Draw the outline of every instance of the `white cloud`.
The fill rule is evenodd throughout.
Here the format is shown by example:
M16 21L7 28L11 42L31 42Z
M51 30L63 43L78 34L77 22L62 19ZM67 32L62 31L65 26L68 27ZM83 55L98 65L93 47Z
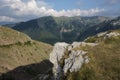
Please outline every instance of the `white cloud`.
M15 19L10 17L4 16L0 16L0 22L5 22L6 21L10 22L15 21Z
M97 15L99 13L104 11L104 9L98 9L98 8L86 10L75 9L71 10L63 10L65 9L58 11L52 8L48 4L43 1L45 0L26 0L26 3L25 1L24 3L25 0L0 0L0 12L1 10L0 16L7 16L15 18L19 18L19 20L25 20L38 17L45 16L50 16L48 15L55 16L70 16L68 17L73 16L90 16Z

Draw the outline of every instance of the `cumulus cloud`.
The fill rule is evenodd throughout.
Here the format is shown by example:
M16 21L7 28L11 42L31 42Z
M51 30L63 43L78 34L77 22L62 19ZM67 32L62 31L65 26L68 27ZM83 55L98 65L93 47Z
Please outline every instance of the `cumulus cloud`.
M14 21L16 18L16 21L22 20L26 20L39 17L44 16L51 16L49 15L58 17L61 16L69 16L67 17L76 16L89 16L96 15L101 12L105 11L104 9L94 8L95 9L83 10L77 9L67 10L63 10L65 9L58 11L54 9L43 0L0 0L0 19L6 20L10 20L8 19L9 17L11 21L12 20ZM7 17L7 18L3 18L3 17Z

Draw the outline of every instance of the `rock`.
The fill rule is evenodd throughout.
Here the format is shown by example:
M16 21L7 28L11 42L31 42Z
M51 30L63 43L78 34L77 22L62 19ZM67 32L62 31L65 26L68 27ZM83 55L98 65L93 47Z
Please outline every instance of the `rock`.
M55 44L52 52L50 55L50 61L54 63L54 61L58 60L59 62L60 60L64 54L64 52L67 48L69 44L65 43L66 42L60 43L59 42ZM58 54L59 54L59 55L58 56ZM56 58L56 59L55 60L55 58Z
M57 43L54 45L54 49L53 50L50 54L50 60L54 65L53 72L54 76L54 80L63 80L68 72L75 72L79 71L80 67L81 69L82 64L90 62L89 61L89 59L87 55L86 54L88 53L82 50L79 50L75 51L71 49L73 48L81 45L85 46L86 45L93 45L92 43L78 42L74 42L74 43L70 45L71 44L63 43Z
M79 71L79 70L81 67L84 62L85 64L85 59L83 55L85 55L87 52L80 50L76 51L71 51L71 54L70 52L69 58L65 59L65 64L63 69L65 74L69 71L71 72L75 72Z
M120 36L120 33L116 32L112 32L105 34L104 39L112 37L115 37Z
M116 36L114 37L119 36L120 36L120 33L116 32L108 32L110 33L106 32L102 32L102 33L97 34L97 37L103 37L105 39L112 37Z
M95 46L99 44L95 43L91 43L81 42L74 42L70 45L72 46L69 46L68 50L70 50L77 47L82 46L87 46L85 45L91 46Z
M97 36L98 37L104 36L107 32L101 32L103 33L98 33Z
M56 43L54 46L53 50L50 54L50 60L54 65L53 72L56 77L57 75L58 74L62 72L60 71L62 71L60 66L59 63L58 63L63 56L65 51L67 48L69 44L65 43Z

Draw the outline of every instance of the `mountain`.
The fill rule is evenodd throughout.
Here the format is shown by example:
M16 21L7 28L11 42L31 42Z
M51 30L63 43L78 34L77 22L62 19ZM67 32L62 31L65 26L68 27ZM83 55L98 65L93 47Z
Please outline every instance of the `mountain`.
M45 60L48 59L49 55L50 51L51 53L52 47L52 46L48 44L40 42L33 40L28 36L25 34L11 29L6 27L0 27L0 80L30 80L33 76L34 78L36 74L37 76L37 71L38 73L40 72L44 72L41 70L45 68L42 68L39 70L39 69L41 65L41 64L43 65L45 65L49 62ZM32 74L32 72L35 72L36 70L36 73ZM46 65L49 67L51 64ZM44 60L46 61L43 61ZM36 69L33 69L34 68Z
M63 17L58 17L46 16L48 17L43 17L36 19L25 22L21 22L21 23L15 25L13 28L14 29L24 33L30 36L32 39L45 42L47 43L54 44L55 42L62 41L70 43L71 42L76 41L81 34L89 28L101 23L105 21L111 20L113 18L99 16L87 17L83 17L77 16L73 17L69 17L61 16Z
M116 18L111 20L105 21L92 27L90 27L83 32L78 38L77 40L83 40L90 36L96 35L97 34L101 32L104 32L109 30L113 30L120 29L120 17L118 17Z

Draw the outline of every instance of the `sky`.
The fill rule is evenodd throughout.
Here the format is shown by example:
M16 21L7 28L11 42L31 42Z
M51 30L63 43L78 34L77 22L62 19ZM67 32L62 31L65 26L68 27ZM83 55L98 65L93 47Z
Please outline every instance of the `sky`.
M26 21L31 19L38 18L44 16L53 16L57 17L62 16L66 16L70 17L75 16L104 16L115 17L120 16L120 0L0 0L0 22L13 22Z

